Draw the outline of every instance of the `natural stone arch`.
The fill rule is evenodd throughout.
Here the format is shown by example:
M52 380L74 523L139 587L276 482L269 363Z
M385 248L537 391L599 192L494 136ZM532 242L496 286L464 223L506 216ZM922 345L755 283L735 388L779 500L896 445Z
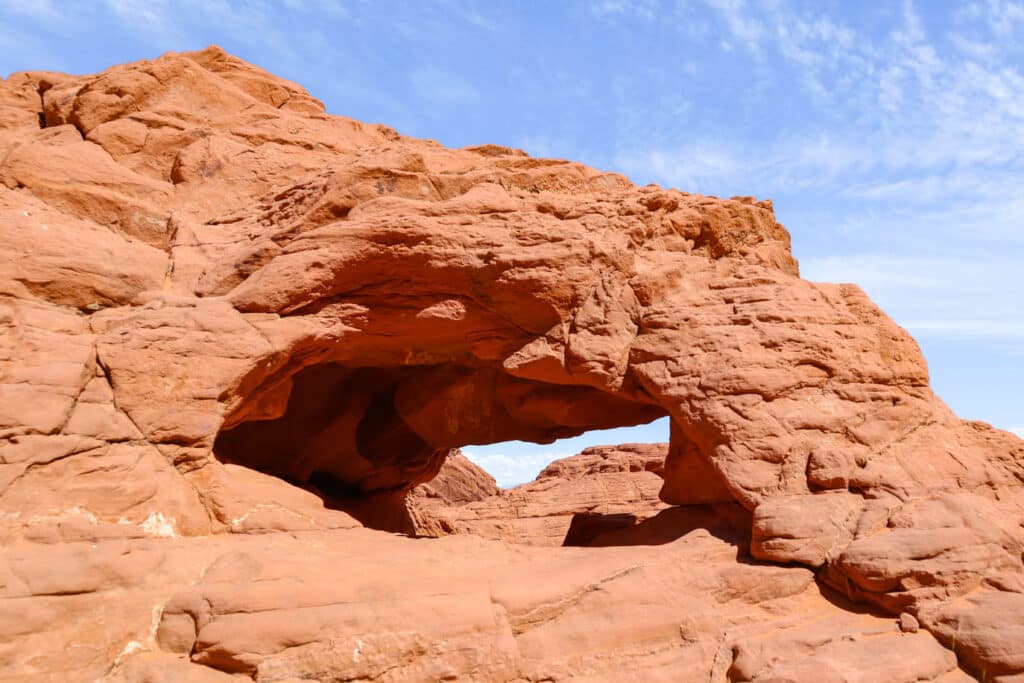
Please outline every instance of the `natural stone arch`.
M568 300L551 302L550 284L520 288L518 301L489 301L497 292L485 282L515 268L500 262L451 267L476 245L456 244L452 254L438 253L432 242L439 231L407 217L401 230L392 227L388 247L362 251L350 231L325 244L326 254L308 249L280 256L230 294L239 308L265 307L266 296L286 297L281 307L294 311L271 325L293 327L298 320L323 331L295 342L291 360L277 360L279 370L249 379L258 398L230 410L224 428L284 411L290 375L309 358L343 367L375 366L394 391L395 408L434 449L513 438L545 440L564 435L556 427L580 430L640 422L642 417L578 416L564 424L537 422L496 408L519 391L551 406L572 405L585 393L614 404L647 406L673 417L676 446L671 462L717 472L736 497L752 508L765 495L807 493L808 452L793 469L794 432L804 428L834 435L837 450L855 451L860 444L843 431L852 418L877 425L905 423L908 412L929 414L927 380L916 345L894 325L876 331L881 315L855 288L823 287L796 280L790 273L734 259L709 262L703 255L650 253L628 247L604 257L603 271L581 263L576 281L564 282ZM793 401L813 401L830 418L793 427L785 423ZM671 503L694 502L707 493L684 494L686 472L672 464L666 494ZM415 292L391 298L372 279L381 271L402 274ZM581 261L580 241L546 256L552 262ZM853 328L867 324L872 332L843 339L833 334L838 325ZM870 402L837 394L853 387L875 394ZM267 292L260 279L300 285ZM847 358L856 354L861 367L851 370ZM453 416L459 424L454 433L444 433ZM908 359L901 365L885 355L886 351ZM430 389L438 393L435 406L428 408ZM344 250L335 261L325 257L334 249ZM359 329L346 329L346 320L358 320ZM384 314L374 296L388 299ZM821 479L812 466L812 486ZM430 262L445 264L432 272Z
M311 366L333 366L376 377L394 396L378 406L378 421L400 417L413 452L393 455L378 483L372 483L372 468L349 472L345 457L323 469L354 490L401 492L436 472L440 450L467 442L522 438L535 440L668 414L674 424L662 498L676 505L733 498L754 513L755 553L766 559L801 562L858 577L857 561L841 559L862 521L952 485L948 474L965 456L928 448L929 434L955 434L980 464L966 475L989 488L1018 475L1012 460L985 469L986 437L964 427L929 390L926 367L915 342L853 286L812 284L798 278L785 233L765 203L715 200L655 189L575 194L572 202L504 187L500 174L481 177L461 193L439 202L388 196L365 201L339 221L320 225L318 206L331 202L332 183L314 185L297 211L292 193L281 191L228 225L233 232L287 210L314 223L308 231L293 229L282 250L228 291L196 300L160 294L142 309L113 311L98 350L129 413L173 458L207 463L217 434L285 413L293 377ZM502 392L533 391L548 405L574 405L585 394L587 405L609 405L613 417L540 422L507 413L494 417ZM232 349L209 348L210 357L171 360L182 339L147 341L146 329L169 320L201 340L211 327L239 330ZM173 394L132 394L129 379L148 358L158 375L174 371ZM231 259L209 263L199 281L230 282L260 243L252 241ZM167 421L164 400L179 409L173 430L145 425L147 410ZM839 580L844 590L873 592L873 579ZM447 432L433 415L458 415L462 425ZM474 414L481 435L468 436ZM1012 558L1014 542L998 542ZM290 472L301 482L313 470ZM604 232L587 225L596 214ZM529 173L516 181L529 187ZM608 214L622 225L612 230Z
M385 425L397 413L429 450L406 434L383 486L399 490L430 471L440 445L430 420L414 420L421 402L398 400L399 375L437 367L489 373L500 386L541 386L555 398L585 391L585 403L648 407L674 421L663 497L680 505L731 496L752 512L753 553L762 559L802 563L850 597L917 614L922 625L965 654L979 671L1020 672L991 627L989 605L1020 603L1024 454L1020 440L979 423L958 420L929 390L924 362L914 342L855 288L800 281L786 233L768 203L742 197L726 200L631 184L621 176L494 145L454 150L326 113L306 92L213 49L115 68L95 76L22 73L0 84L5 108L0 197L11 258L3 283L3 435L5 475L3 534L13 539L71 540L324 529L356 523L281 480L217 460L217 437L280 414L307 368L377 369L384 388L364 397L394 396L376 412ZM455 391L440 404L473 416L480 407ZM346 470L341 459L334 479L361 486L367 472ZM540 432L573 426L549 420ZM385 441L367 452L396 451Z

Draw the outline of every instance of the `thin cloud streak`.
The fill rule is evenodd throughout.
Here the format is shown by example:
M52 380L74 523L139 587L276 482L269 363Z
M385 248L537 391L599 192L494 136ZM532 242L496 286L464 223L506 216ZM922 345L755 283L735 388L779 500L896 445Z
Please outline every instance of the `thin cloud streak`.
M864 187L880 176L895 175L907 182L920 172L935 177L937 168L945 168L952 176L974 178L980 186L1003 173L1002 164L1023 165L1017 141L1024 138L1024 76L1010 48L992 51L988 64L961 50L941 50L925 32L912 4L906 4L899 25L880 41L834 20L797 11L785 2L773 3L761 12L734 0L707 0L723 18L732 38L759 51L773 49L828 125L808 131L806 124L779 135L738 144L723 138L651 148L620 149L617 160L631 172L649 171L669 182L729 181L739 175L756 188L784 168L787 176L771 184L813 187L847 180ZM993 34L977 22L969 29L988 45L993 45ZM719 158L707 159L709 149ZM966 33L954 36L966 42Z
M865 253L856 255L807 258L801 262L802 276L812 281L857 283L886 312L916 336L941 337L952 339L968 339L1002 343L1011 342L1024 345L1024 309L1020 304L1024 291L1019 278L1020 264L1016 259L895 256L887 254Z
M561 452L549 452L512 454L500 453L483 453L470 448L465 448L461 451L469 459L494 477L498 485L503 488L509 488L532 481L546 466L555 460L568 457L574 454Z

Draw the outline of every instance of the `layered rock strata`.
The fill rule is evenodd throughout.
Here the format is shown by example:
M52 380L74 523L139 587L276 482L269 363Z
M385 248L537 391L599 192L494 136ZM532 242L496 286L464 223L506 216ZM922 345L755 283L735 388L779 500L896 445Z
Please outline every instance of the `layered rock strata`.
M0 678L205 678L232 671L264 680L463 677L500 680L611 676L630 660L645 677L759 679L956 680L956 661L985 680L1008 680L1023 674L1024 441L982 423L960 421L932 392L918 345L855 286L802 281L770 202L741 197L727 200L632 184L622 176L490 145L455 150L330 114L303 89L213 48L115 67L93 76L19 72L0 83L0 411ZM673 425L659 498L669 505L742 508L749 517L750 555L766 564L736 563L735 544L697 533L657 547L528 549L465 536L411 541L355 527L398 525L406 492L431 479L456 447L515 439L544 442L594 429L636 424L668 415ZM847 611L846 599L920 625L918 632L899 632L895 621ZM451 609L461 616L435 625L428 615ZM690 623L707 613L722 627Z

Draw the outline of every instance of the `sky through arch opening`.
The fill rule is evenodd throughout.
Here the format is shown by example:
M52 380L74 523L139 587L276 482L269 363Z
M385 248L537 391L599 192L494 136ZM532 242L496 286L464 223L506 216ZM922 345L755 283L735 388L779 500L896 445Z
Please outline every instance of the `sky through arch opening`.
M594 446L608 446L629 443L665 443L669 441L670 417L661 417L645 424L601 430L591 430L574 437L559 439L551 443L543 444L521 441L508 441L481 446L469 445L462 448L463 454L494 477L499 487L508 489L532 481L551 462L578 454L586 448Z

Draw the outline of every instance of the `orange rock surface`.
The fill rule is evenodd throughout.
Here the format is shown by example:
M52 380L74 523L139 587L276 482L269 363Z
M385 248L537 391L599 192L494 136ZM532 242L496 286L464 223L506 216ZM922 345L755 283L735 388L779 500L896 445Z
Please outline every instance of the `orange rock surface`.
M212 48L112 68L93 76L18 72L0 86L0 680L216 681L236 675L260 680L681 680L1010 681L1024 677L1024 442L1007 432L957 418L932 392L918 344L855 287L803 281L770 202L741 197L726 200L631 183L622 176L490 145L455 150L332 114L300 87ZM669 415L672 435L664 461L634 474L564 469L515 492L464 502L457 486L434 493L454 515L443 538L408 538L376 529L413 532L431 513L406 492L433 479L455 448L515 439L545 442L595 429L636 424ZM513 541L555 544L563 526L576 547L535 547ZM526 521L523 507L558 525Z

